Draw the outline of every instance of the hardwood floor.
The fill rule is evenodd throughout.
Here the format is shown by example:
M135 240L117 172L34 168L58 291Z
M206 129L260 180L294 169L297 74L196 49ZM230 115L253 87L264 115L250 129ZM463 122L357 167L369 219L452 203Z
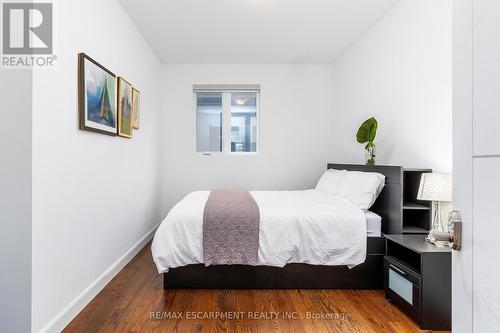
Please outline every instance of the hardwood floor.
M382 291L338 290L162 290L162 277L157 272L152 260L149 243L96 297L62 332L234 332L395 332L421 332L418 327L398 309L385 299Z

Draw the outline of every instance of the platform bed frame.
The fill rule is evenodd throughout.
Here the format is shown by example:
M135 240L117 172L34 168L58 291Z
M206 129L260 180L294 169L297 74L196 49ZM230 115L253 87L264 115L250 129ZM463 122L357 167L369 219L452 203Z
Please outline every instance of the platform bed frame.
M383 289L383 258L385 254L385 237L367 237L367 254L365 262L351 269L346 266L329 266L302 264L288 264L283 267L235 265L206 266L202 264L194 264L170 269L168 273L164 273L164 289L182 288L211 289L296 289ZM403 171L401 166L374 166L343 164L328 164L328 168L358 171L378 172L386 175L386 185L371 210L382 217L382 233L387 232L393 224L401 225L402 189L402 183Z

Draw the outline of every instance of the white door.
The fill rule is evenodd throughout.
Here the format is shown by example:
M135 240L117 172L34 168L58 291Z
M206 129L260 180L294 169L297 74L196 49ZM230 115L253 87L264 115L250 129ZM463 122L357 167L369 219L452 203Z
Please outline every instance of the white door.
M453 253L453 333L472 332L479 333L500 332L500 249L499 245L500 227L500 43L500 0L453 0L453 85L454 209L460 210L463 220L463 250Z

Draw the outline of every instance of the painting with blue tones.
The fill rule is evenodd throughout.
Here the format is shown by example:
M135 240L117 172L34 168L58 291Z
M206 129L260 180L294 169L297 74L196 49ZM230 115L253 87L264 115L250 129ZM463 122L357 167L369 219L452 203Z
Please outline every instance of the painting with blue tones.
M117 131L116 84L116 76L101 65L83 53L79 55L80 57L80 66L79 70L80 80L79 94L80 100L80 128L112 135L116 135Z

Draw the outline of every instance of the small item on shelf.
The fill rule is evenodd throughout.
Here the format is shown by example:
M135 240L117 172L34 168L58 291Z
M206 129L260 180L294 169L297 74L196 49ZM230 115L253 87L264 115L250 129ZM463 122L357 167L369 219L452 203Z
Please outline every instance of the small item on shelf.
M449 241L450 239L450 234L447 232L443 232L432 230L430 233L431 238L437 241Z
M461 249L461 227L462 219L460 213L455 210L449 213L448 218L448 232L442 232L434 230L430 231L428 236L425 239L426 241L435 245L439 247L444 247L446 246L458 251Z
M374 143L369 143L366 145L365 152L365 156L366 164L369 165L375 165L376 149L376 147Z
M365 147L366 153L366 165L375 165L376 149L374 142L376 135L378 124L377 120L373 116L362 123L356 135L357 142L361 144L365 144L366 143Z
M450 245L451 238L449 233L435 230L431 230L425 240L439 247L451 246Z

